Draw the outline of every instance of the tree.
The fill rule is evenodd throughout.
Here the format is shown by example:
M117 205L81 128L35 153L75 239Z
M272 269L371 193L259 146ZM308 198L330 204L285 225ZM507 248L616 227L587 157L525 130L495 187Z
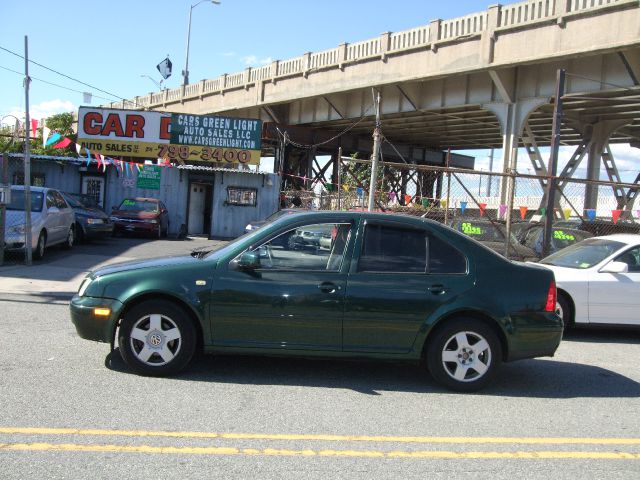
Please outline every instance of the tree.
M46 119L46 126L53 132L59 133L62 137L66 137L75 142L77 136L73 130L74 117L72 113L60 113L52 116ZM69 148L55 149L51 146L43 147L43 130L41 126L38 130L36 138L31 140L31 153L39 155L63 156L76 157L75 151ZM21 133L19 137L15 142L13 138L13 127L4 127L0 129L0 151L11 153L20 153L24 152L24 132Z

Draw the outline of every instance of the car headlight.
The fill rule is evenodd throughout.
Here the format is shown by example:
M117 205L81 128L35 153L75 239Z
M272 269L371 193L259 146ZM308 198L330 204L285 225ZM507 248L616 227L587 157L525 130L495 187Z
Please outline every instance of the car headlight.
M249 224L245 227L245 231L247 231L247 232L252 230L253 228L251 224Z
M82 281L82 282L78 291L78 296L82 297L86 291L92 280L91 278L87 277Z
M146 219L148 220L144 220L148 223L157 224L158 222L158 220L156 219Z
M102 224L103 222L103 220L99 218L87 218L87 224L93 225L94 224Z
M116 221L120 220L120 218L115 216L111 216L108 218L112 221Z

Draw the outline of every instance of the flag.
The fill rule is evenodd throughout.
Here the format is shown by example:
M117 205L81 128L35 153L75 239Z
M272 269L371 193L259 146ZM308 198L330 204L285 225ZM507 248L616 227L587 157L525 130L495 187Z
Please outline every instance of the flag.
M594 209L587 209L585 211L589 220L590 221L594 221L596 217L596 210Z
M64 137L63 140L53 146L53 148L57 149L64 148L68 146L72 143L70 139L66 137Z
M526 215L528 208L527 206L520 206L519 209L520 209L521 219L524 220L525 220Z
M31 126L32 134L32 138L35 138L37 135L38 120L36 119L31 119Z
M563 214L565 220L568 220L570 217L571 213L571 209L570 208L566 208L562 210Z
M48 127L43 127L43 147L47 145L47 141L50 135L51 131Z
M468 204L466 201L461 201L463 202L460 202L461 213L465 213L464 212Z
M483 216L484 216L485 211L487 204L485 203L480 203L479 205L480 211L480 215Z
M53 133L48 139L45 143L44 146L49 146L61 139L63 137L58 133Z
M612 215L614 224L617 224L622 212L622 210L618 209L614 209L616 210L612 210Z
M499 206L499 214L500 218L503 218L505 215L507 209L507 205L502 204L500 205Z

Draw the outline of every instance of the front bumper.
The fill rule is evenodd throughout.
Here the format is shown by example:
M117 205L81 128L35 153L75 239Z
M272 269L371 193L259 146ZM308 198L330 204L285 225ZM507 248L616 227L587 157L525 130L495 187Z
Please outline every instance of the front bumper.
M114 221L114 231L119 232L137 233L141 233L152 234L157 232L159 227L159 223L141 222L137 221L133 222L123 221Z
M108 237L112 235L114 228L113 223L104 223L100 224L84 224L84 232L87 238L97 238Z
M117 324L123 305L121 302L115 299L88 297L81 297L75 294L70 303L70 308L71 320L75 327L79 336L85 339L108 343L112 341ZM110 309L110 315L106 316L98 316L94 314L94 308L106 308Z

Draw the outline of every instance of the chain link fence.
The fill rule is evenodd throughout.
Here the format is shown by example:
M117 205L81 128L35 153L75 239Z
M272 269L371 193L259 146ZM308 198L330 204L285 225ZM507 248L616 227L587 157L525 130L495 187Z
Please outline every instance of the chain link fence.
M588 237L622 233L640 233L640 211L634 208L635 193L639 185L600 181L593 182L577 179L554 179L557 185L548 244L544 243L545 225L547 214L547 190L548 178L516 173L508 174L400 164L385 164L380 175L375 196L375 210L426 217L444 223L481 242L510 259L525 261L536 261L548 254ZM344 184L317 184L313 189L282 191L281 205L324 210L368 210L368 184L358 184L343 178Z
M25 216L23 205L23 196L11 191L11 185L24 185L24 164L22 158L17 158L6 155L0 155L0 183L3 193L0 205L0 238L3 248L0 249L0 264L22 263L26 261L26 252L25 245L26 241ZM32 176L32 185L38 184L38 179Z

